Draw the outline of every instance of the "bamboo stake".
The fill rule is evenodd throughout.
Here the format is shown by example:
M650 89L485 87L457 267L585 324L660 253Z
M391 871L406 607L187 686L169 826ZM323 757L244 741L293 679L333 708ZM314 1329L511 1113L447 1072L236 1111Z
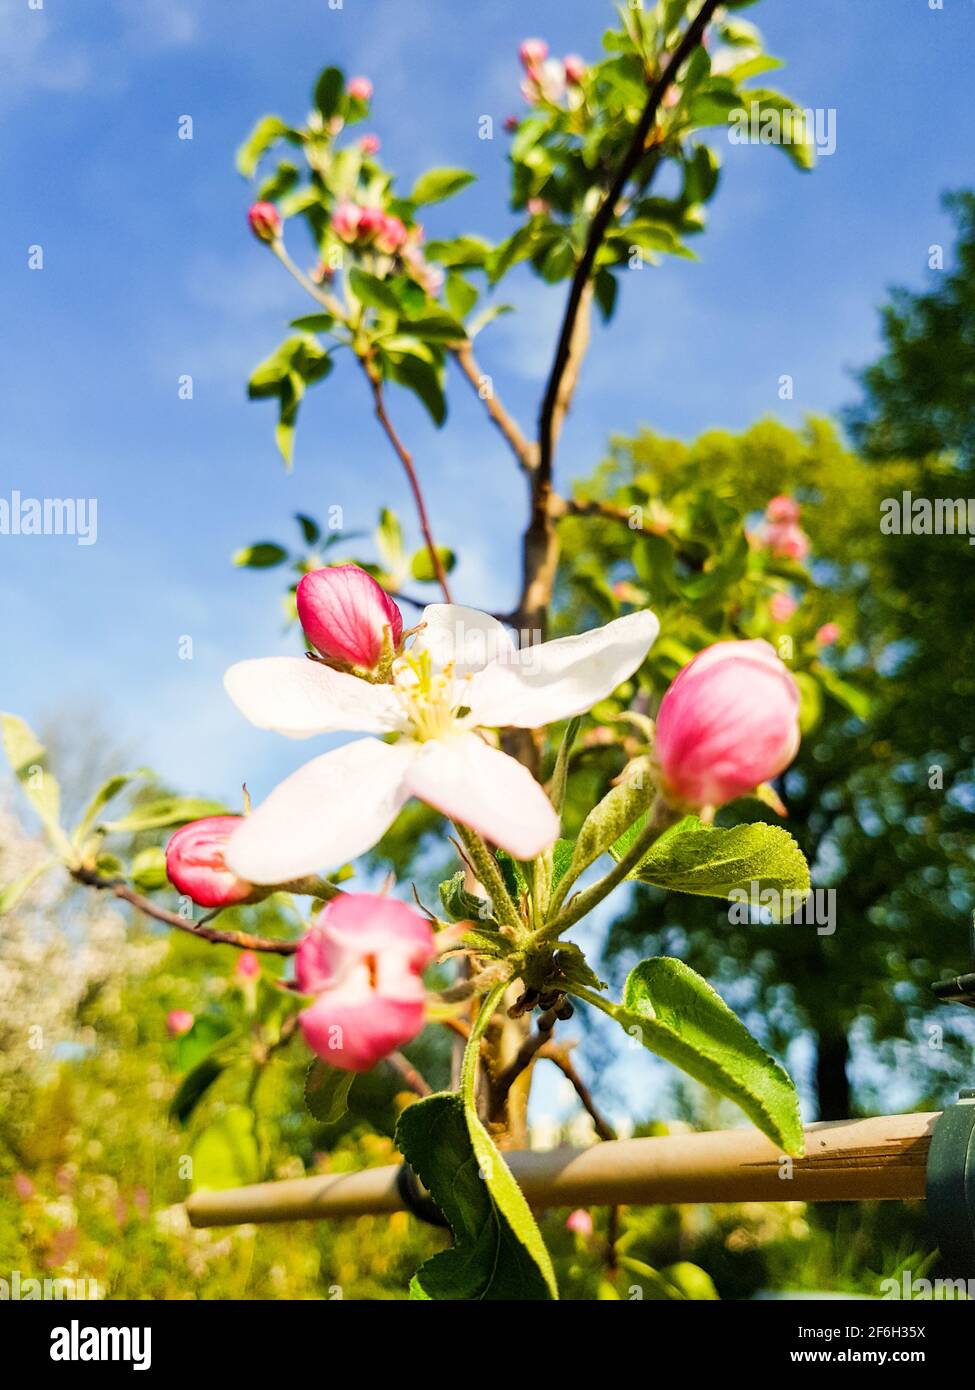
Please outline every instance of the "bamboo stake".
M812 1124L806 1127L806 1157L787 1161L773 1143L751 1129L604 1142L582 1150L565 1147L543 1152L517 1151L506 1155L507 1163L534 1207L758 1201L846 1201L916 1199L924 1197L926 1160L937 1112ZM275 1222L387 1213L404 1209L396 1185L397 1167L387 1167L268 1183L222 1191L199 1191L187 1199L186 1208L193 1227Z

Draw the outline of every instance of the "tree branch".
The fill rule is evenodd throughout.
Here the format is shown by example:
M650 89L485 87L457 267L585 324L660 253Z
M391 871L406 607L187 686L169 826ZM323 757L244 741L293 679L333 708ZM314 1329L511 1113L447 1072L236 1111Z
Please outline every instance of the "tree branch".
M385 1059L400 1075L406 1084L414 1093L423 1098L433 1094L431 1087L421 1074L400 1051L395 1051L390 1054Z
M149 899L133 891L122 879L107 879L90 870L79 867L71 871L71 876L79 883L107 892L129 904L153 919L212 944L225 944L236 948L286 956L297 952L298 942L273 938L265 938L242 932L225 931L188 920L169 910L158 906Z
M482 383L486 374L482 372L474 357L470 343L466 342L451 349L456 361L484 404L489 417L509 445L522 470L529 475L537 468L537 448L527 437L493 392L487 396L481 395Z
M649 89L647 100L622 161L589 226L586 243L572 279L551 371L547 382L539 418L538 465L532 476L532 515L523 540L523 588L517 616L517 627L544 632L546 614L555 580L558 557L558 545L551 509L552 479L555 448L574 385L588 333L588 313L593 290L591 279L597 254L628 183L646 152L646 143L664 95L675 82L680 69L700 40L721 0L705 0L659 76Z
M367 363L362 363L371 386L376 416L402 464L412 492L421 528L433 569L445 600L448 604L453 602L442 562L434 540L423 495L411 455L400 439L386 411L381 380L374 375Z

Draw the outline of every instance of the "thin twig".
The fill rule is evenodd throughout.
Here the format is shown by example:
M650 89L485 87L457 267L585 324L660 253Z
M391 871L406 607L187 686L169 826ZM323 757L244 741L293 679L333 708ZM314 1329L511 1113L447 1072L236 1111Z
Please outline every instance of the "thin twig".
M400 1051L393 1051L385 1060L398 1072L409 1088L422 1098L433 1094L432 1088L422 1075Z
M545 1011L539 1016L536 1030L525 1038L511 1062L494 1080L491 1087L489 1105L489 1119L496 1120L503 1115L509 1093L516 1080L532 1063L539 1052L551 1038L551 1034L558 1017L557 1011L553 1008Z
M549 1048L543 1049L540 1055L553 1062L570 1082L584 1108L592 1119L595 1131L601 1140L613 1140L617 1137L615 1131L598 1109L590 1090L577 1071L567 1050L552 1043Z
M71 876L79 883L107 892L128 903L151 918L209 943L228 945L236 948L286 956L294 954L298 948L298 942L255 936L248 933L221 930L188 920L176 913L158 906L149 899L134 891L122 879L107 879L92 871L79 867L71 870Z
M381 380L363 363L372 390L375 414L402 464L413 496L421 529L437 581L447 603L453 602L448 584L445 570L433 536L423 494L411 455L399 437L386 411Z
M523 471L530 475L537 466L537 448L527 437L493 391L486 395L482 394L482 386L485 376L475 358L470 343L466 342L455 346L451 350L460 368L483 402L488 415L510 447Z

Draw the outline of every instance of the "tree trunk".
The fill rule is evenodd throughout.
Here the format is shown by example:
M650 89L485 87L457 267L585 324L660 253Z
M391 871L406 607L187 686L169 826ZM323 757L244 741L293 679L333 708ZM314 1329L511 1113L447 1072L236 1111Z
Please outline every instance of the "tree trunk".
M851 1114L851 1089L847 1071L850 1054L848 1035L840 1030L819 1034L816 1065L816 1089L818 1117L822 1120L836 1120L849 1118Z

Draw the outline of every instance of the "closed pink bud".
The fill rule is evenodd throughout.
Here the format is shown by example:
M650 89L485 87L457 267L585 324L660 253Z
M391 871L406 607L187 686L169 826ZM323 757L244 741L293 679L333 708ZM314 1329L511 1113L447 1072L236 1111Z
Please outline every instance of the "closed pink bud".
M778 495L770 500L766 508L766 515L769 522L778 523L798 522L801 510L800 505L795 499L785 495Z
M800 561L806 558L810 549L809 538L799 525L793 522L773 523L766 528L765 541L770 553L777 558Z
M512 133L518 129L519 121L515 115L508 115L504 121L504 130L509 133Z
M236 963L234 973L238 980L244 982L252 980L259 976L261 969L259 959L255 951L243 951Z
M16 1194L21 1201L28 1201L33 1197L36 1191L36 1187L32 1179L25 1172L16 1172L13 1177L13 1186Z
M519 58L526 70L531 74L547 58L549 50L546 42L540 39L532 38L522 42L519 49Z
M661 773L661 789L667 800L680 809L695 811L721 805L747 793L781 773L792 760L799 748L799 692L793 677L767 642L753 640L720 642L702 651L677 675L662 699L656 723L655 756Z
M347 85L347 92L350 97L365 102L369 102L373 94L373 85L370 79L364 76L357 76L350 79Z
M167 1014L166 1027L170 1037L175 1038L185 1035L193 1028L195 1020L191 1012L184 1010L172 1010Z
M403 629L402 615L396 604L376 581L357 565L347 564L318 570L304 576L298 585L296 599L298 618L308 639L323 656L361 671L375 673L400 645Z
M269 202L257 202L250 207L248 214L248 220L252 231L260 240L270 243L279 239L282 231L282 220L280 214L274 204Z
M330 901L300 943L295 958L296 981L300 992L317 996L314 1003L300 1014L301 1029L310 1047L331 1066L355 1072L364 1072L417 1035L424 1026L426 1005L422 973L437 952L428 920L401 902L375 894L344 894Z
M375 241L376 246L379 250L388 255L394 254L403 246L407 239L408 233L404 224L396 215L384 214L381 222L376 232Z
M172 836L166 850L166 874L175 888L198 905L209 908L224 907L246 900L255 894L262 896L261 891L233 874L224 863L224 852L229 839L243 819L236 816L217 816L202 819L185 825Z
M778 623L785 623L791 618L798 608L798 603L792 596L786 593L775 593L769 603L769 611L773 620Z
M360 147L363 153L368 156L376 154L380 148L380 140L378 136L374 134L368 134L363 136L360 142Z
M568 1230L584 1238L592 1237L594 1230L593 1218L588 1210L579 1208L571 1212L566 1220L566 1226Z
M364 210L349 201L338 204L332 216L331 223L332 228L336 235L343 241L350 244L357 239Z
M820 626L815 635L815 639L818 644L824 646L829 646L835 644L839 639L841 635L841 628L834 622L829 622Z
M571 84L577 84L581 83L586 73L586 66L580 55L572 54L565 57L563 64L566 81Z
M382 231L385 221L386 215L382 209L375 207L367 207L360 210L358 233L359 238L365 240L373 238Z

